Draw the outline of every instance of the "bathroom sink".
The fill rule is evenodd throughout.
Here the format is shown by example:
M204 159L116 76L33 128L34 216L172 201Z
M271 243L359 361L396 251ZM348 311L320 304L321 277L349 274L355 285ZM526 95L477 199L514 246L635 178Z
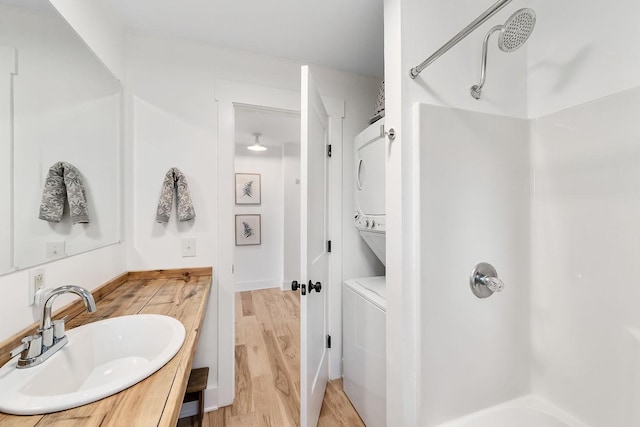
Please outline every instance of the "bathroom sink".
M149 314L116 317L81 326L67 331L68 344L40 365L25 369L15 369L19 355L6 363L0 370L0 411L17 415L43 414L72 408L93 402L121 391L139 382L154 373L171 360L181 347L185 336L185 328L179 320L166 316Z

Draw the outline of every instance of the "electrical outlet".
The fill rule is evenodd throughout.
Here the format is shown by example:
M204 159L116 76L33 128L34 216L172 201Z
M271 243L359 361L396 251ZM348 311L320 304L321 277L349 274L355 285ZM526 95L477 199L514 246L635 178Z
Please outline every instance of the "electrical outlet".
M29 275L29 305L32 306L35 302L35 295L37 291L44 288L45 284L45 276L43 268L39 268L30 270Z
M182 239L182 256L185 257L195 257L196 255L196 239L194 238L186 238Z

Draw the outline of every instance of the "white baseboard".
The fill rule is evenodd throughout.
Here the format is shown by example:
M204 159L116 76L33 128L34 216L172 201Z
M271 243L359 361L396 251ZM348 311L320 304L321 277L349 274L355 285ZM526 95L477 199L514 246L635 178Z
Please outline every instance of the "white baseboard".
M204 408L205 412L211 412L219 409L218 394L218 390L217 386L215 387L207 388L205 391L205 401Z
M275 288L280 287L279 283L280 281L276 279L269 280L258 281L248 282L241 282L235 284L235 291L238 292L256 290L262 289Z

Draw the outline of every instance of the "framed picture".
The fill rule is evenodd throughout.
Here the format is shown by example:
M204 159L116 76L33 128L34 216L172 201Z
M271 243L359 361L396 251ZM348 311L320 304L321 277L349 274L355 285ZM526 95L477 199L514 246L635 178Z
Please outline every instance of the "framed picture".
M257 205L261 204L261 174L237 173L235 175L235 203L239 205Z
M253 245L261 245L261 214L243 214L241 215L235 215L236 241L236 246Z

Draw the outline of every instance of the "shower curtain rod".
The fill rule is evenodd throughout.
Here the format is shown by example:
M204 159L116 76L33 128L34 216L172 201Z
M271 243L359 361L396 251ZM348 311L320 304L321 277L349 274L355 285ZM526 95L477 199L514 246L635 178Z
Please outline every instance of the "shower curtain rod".
M493 5L463 29L439 49L423 62L410 70L410 75L412 79L415 79L420 73L423 70L472 32L478 27L503 8L513 0L500 0Z

